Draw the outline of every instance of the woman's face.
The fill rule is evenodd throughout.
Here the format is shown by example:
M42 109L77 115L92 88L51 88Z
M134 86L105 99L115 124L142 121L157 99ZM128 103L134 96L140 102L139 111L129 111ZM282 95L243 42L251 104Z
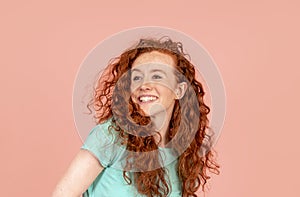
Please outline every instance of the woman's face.
M131 73L131 97L133 101L139 105L146 115L151 116L158 115L166 112L170 116L173 110L174 105L176 97L174 91L177 87L177 83L175 73L176 66L173 57L167 54L156 51L144 53L137 58L134 62L132 66Z

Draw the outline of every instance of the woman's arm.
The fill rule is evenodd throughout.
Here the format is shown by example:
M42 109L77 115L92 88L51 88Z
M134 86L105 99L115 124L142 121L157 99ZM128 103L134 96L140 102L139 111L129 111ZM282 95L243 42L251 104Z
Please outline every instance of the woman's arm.
M96 157L93 154L86 150L81 149L74 159L66 172L63 177L59 182L56 187L51 197L80 197L87 189L96 178L103 168Z

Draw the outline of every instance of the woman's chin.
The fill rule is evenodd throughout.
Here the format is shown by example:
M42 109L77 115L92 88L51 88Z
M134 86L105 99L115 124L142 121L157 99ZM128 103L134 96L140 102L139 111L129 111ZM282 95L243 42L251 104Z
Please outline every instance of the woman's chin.
M151 117L152 116L166 115L166 110L161 104L157 103L141 104L139 103L140 110L142 111L142 115L145 116Z

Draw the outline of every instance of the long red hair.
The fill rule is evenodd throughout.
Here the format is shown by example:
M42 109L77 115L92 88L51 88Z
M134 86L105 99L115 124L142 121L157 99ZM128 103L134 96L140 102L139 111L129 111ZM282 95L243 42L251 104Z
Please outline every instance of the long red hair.
M164 176L166 172L163 167L156 167L159 163L158 155L152 151L158 148L157 143L153 136L145 136L133 135L132 132L144 132L145 129L151 131L152 125L149 117L145 116L136 104L131 101L130 94L130 70L133 63L137 57L144 53L155 51L161 52L169 55L173 57L175 61L177 73L177 80L180 82L185 81L190 85L182 99L175 102L167 136L168 140L172 142L172 146L180 154L178 160L178 173L179 177L182 182L182 195L185 197L194 196L199 187L204 191L204 187L209 178L208 171L219 175L219 167L215 161L215 153L212 148L213 133L209 126L208 114L211 110L204 102L204 97L205 93L202 84L196 80L194 67L186 57L181 43L166 39L157 40L153 39L141 39L137 45L125 51L118 57L112 60L97 82L93 98L87 107L95 109L95 117L98 124L102 123L108 119L112 119L112 124L109 129L114 129L119 133L118 138L128 151L133 153L138 152L148 152L149 154L142 154L138 157L129 154L126 162L126 166L123 172L124 179L130 184L132 184L132 178L139 193L149 197L154 196L167 196L170 191L170 185L168 179ZM132 168L139 169L131 174L127 172ZM187 141L192 143L186 145ZM130 124L133 120L135 124ZM189 132L194 131L192 135Z

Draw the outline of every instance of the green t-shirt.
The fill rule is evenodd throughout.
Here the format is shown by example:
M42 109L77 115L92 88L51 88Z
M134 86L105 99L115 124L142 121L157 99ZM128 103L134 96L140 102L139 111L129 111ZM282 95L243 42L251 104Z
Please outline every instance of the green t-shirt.
M85 197L144 197L144 195L138 193L133 183L129 184L124 180L122 167L126 161L126 147L119 144L115 141L117 134L112 128L110 133L108 129L110 125L110 120L94 127L91 131L84 144L81 148L87 150L93 154L99 161L104 168L103 170L89 187L87 191L82 195ZM160 153L164 158L164 164L166 171L167 180L171 183L169 184L170 192L168 197L182 197L181 186L181 182L179 179L177 171L178 160L174 157L170 151L172 149L163 148L159 148Z

